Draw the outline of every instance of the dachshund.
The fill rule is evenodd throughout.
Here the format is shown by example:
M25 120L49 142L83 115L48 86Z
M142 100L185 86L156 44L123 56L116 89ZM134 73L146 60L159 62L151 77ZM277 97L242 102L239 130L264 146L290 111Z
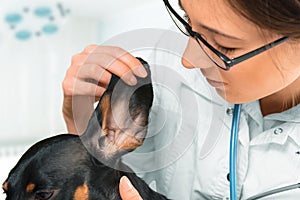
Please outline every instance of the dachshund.
M81 136L69 134L62 134L51 137L38 142L31 147L25 152L16 165L10 172L6 180L3 185L3 189L6 195L6 200L120 200L119 185L119 181L122 176L127 176L140 195L145 200L149 199L156 200L168 199L166 197L154 191L126 165L121 161L121 157L127 153L135 149L142 144L147 132L148 119L153 100L153 91L150 70L148 64L140 58L138 58L148 72L148 76L144 78L137 77L138 81L137 86L130 86L126 84L118 77L113 74L108 87L102 96L90 119L86 130Z

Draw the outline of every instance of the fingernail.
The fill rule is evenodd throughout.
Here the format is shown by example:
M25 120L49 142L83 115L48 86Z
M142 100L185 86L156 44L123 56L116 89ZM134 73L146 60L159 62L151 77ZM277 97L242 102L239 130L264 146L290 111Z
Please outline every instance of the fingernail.
M122 176L120 181L121 185L125 191L128 191L133 189L133 187L131 183L127 177L126 176Z
M143 66L140 66L136 68L136 75L142 77L146 77L147 76L147 72Z

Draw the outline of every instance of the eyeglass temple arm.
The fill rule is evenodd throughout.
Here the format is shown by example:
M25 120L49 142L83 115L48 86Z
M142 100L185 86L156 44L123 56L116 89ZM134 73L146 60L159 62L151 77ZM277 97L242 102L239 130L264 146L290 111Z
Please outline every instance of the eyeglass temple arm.
M245 55L244 55L231 59L231 62L226 64L229 64L229 66L235 65L241 62L257 55L265 51L278 45L282 43L288 39L290 38L287 36L286 36L279 39L264 46L254 50Z
M166 5L168 11L169 11L183 24L186 28L190 29L190 28L187 22L175 11L167 0L163 0L165 4L165 7Z

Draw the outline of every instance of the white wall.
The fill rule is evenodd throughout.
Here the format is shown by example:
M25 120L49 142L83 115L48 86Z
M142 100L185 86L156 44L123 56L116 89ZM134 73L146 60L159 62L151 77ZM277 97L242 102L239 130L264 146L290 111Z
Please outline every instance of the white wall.
M5 21L0 20L0 67L0 89L1 93L0 104L0 173L0 183L3 182L8 172L25 149L34 142L48 136L66 131L61 112L62 96L61 82L70 63L71 56L80 51L88 44L100 44L111 37L125 31L142 28L165 28L170 26L171 21L161 0L112 0L108 1L100 0L70 1L72 0L59 1L67 12L68 8L71 12L62 18L60 11L55 9L55 22L59 26L58 32L52 35L42 34L36 37L35 33L47 19L37 19L32 13L34 9L40 6L46 6L56 9L56 2L48 0L23 1L11 0L2 0L0 4L1 19L8 13L15 12L21 13L24 17L22 22L13 29ZM34 34L31 38L25 41L18 41L15 36L16 31L23 28L33 30Z

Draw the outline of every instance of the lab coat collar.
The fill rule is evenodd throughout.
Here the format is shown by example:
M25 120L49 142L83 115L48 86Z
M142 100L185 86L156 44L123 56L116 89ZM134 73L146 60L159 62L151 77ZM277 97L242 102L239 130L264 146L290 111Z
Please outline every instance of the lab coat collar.
M300 104L296 105L298 106L292 107L292 108L281 113L277 113L265 116L266 121L267 120L271 120L278 121L284 123L283 125L279 126L279 128L282 128L287 135L284 142L286 141L288 135L300 148L300 133L295 130L295 128L300 126ZM276 129L275 127L275 129L274 132Z
M262 116L261 109L260 105L258 100L243 105L243 108L255 122L259 125L263 124L263 120L274 120L284 122L291 122L300 123L300 104L290 109L280 113L271 114L264 117Z
M300 124L296 124L295 123L294 128L296 130L293 131L291 132L290 137L294 140L296 144L300 147L300 133L296 131L297 130L299 130Z
M271 114L263 117L261 111L259 101L256 101L243 105L243 109L248 115L250 117L255 121L257 125L262 129L265 120L269 120L281 122L280 125L267 130L263 130L263 132L259 134L254 136L249 145L258 145L272 143L283 145L289 137L300 147L300 134L294 129L298 126L300 126L300 104L292 108L281 113Z
M295 132L295 126L291 126L291 124L289 123L284 123L286 124L282 124L280 127L276 127L263 132L251 140L250 145L251 146L267 144L276 143L274 144L284 145L289 137L294 140L295 143L299 146L300 146L300 137L297 138L293 132Z
M242 106L243 111L247 113L249 117L251 117L256 123L256 125L262 127L263 123L263 117L262 115L260 106L259 101L255 101L245 104L243 104L243 108Z

